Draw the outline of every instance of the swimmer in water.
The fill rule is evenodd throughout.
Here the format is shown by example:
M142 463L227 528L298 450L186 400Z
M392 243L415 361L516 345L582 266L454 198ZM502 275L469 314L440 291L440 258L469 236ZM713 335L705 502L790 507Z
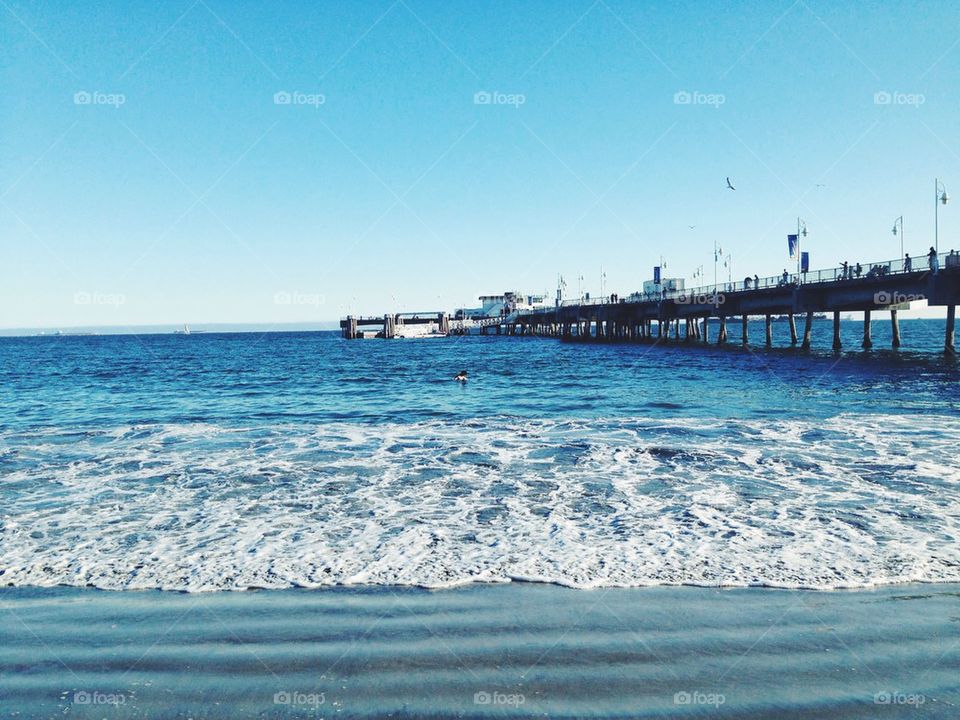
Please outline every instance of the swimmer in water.
M465 369L456 375L454 379L459 382L466 382L467 380L467 372Z

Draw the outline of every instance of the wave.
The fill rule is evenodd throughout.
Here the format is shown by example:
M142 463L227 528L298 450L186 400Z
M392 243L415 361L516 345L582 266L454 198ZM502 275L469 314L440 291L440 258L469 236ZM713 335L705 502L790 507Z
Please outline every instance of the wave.
M684 584L805 588L852 588L895 583L960 581L960 469L955 461L960 420L952 416L851 414L815 421L769 418L746 420L647 419L547 420L504 417L373 426L347 423L228 426L196 423L49 429L0 433L0 584L198 591L367 584L445 587L474 582L536 581L586 588Z

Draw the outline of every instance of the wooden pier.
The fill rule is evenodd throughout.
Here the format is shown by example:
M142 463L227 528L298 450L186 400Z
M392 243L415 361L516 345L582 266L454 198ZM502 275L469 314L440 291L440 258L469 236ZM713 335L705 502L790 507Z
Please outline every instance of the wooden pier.
M741 282L621 298L612 297L583 301L567 301L557 305L518 312L502 318L490 318L484 327L500 334L516 336L543 336L571 340L609 342L672 341L725 344L728 340L728 320L739 319L741 346L750 346L749 318L765 318L764 345L772 347L772 323L775 316L788 317L792 345L809 349L814 313L832 313L833 327L832 349L841 350L840 323L841 313L864 312L863 348L872 348L872 323L879 312L887 313L892 326L892 346L900 347L898 309L925 299L929 306L947 307L944 346L946 354L955 355L955 310L960 301L960 255L952 252L938 256L935 262L923 258L923 268L914 269L911 263L898 260L765 278L748 278ZM351 325L364 319L348 318L340 322L346 337L350 337ZM711 318L717 319L717 338L710 338ZM796 318L803 320L802 335L797 332ZM386 318L376 320L386 328Z
M436 325L438 334L445 335L449 333L450 327L449 315L441 310L419 313L397 313L376 317L364 317L350 316L340 321L341 332L345 339L362 339L368 332L380 338L392 339L401 335L401 329L408 326Z

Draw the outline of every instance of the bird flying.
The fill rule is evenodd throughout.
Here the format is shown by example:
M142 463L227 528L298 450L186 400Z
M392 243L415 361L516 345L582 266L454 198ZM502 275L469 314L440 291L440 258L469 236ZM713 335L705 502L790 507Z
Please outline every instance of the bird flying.
M726 177L726 184L728 189L732 190L736 190L736 189L732 184L729 177Z

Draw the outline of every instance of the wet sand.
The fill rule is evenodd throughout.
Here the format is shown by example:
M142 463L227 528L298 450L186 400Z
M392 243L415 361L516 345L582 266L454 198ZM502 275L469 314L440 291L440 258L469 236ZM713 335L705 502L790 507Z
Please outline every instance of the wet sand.
M377 587L192 594L74 589L3 588L0 592L0 714L23 718L478 717L960 718L960 586L943 584L832 592L681 587L579 591L548 585L513 583L439 591Z

